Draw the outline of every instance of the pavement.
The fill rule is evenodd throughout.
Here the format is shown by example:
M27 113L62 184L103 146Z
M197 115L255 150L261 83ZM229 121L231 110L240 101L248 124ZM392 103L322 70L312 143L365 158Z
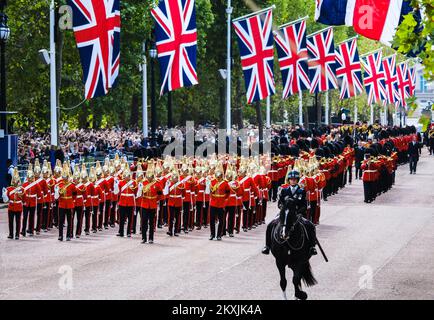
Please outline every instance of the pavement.
M11 299L201 299L209 300L234 299L280 300L279 275L272 256L264 256L260 252L264 244L265 225L246 233L242 232L234 238L225 238L220 242L208 240L208 228L175 238L169 238L162 229L158 231L153 245L141 244L139 235L132 238L116 238L114 229L67 242L58 242L54 231L31 238L17 240L7 240L7 216L5 210L0 210L0 300ZM429 157L425 149L416 175L410 175L407 165L398 169L395 187L371 204L364 204L362 182L357 179L322 206L321 224L317 231L319 239L330 260L327 264L320 255L312 258L311 263L318 285L306 289L310 299L434 299L434 157ZM268 213L269 220L277 212L276 205L271 202ZM293 295L293 286L288 285L288 296ZM289 269L286 274L289 280L292 275Z

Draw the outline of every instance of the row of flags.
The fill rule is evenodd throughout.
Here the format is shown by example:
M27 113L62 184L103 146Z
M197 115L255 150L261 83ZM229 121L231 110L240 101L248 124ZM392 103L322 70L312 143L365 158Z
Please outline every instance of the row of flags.
M266 98L275 93L273 70L274 53L273 41L276 45L283 84L283 100L304 90L309 90L312 94L340 88L340 99L346 99L360 95L366 90L369 105L385 103L406 106L406 99L414 94L416 76L414 68L408 68L407 61L396 66L396 55L389 57L383 58L381 49L364 57L360 57L357 48L357 38L353 38L339 44L335 48L333 28L329 27L310 35L306 35L306 18L298 20L280 27L273 34L271 30L272 20L272 9L237 21L234 25L238 40L247 93L247 99L249 104Z
M362 94L365 88L369 103L385 103L406 105L405 99L414 94L415 80L415 68L408 68L407 63L396 65L396 56L383 58L380 50L360 59L357 47L357 39L353 38L335 46L332 26L311 35L306 35L306 19L301 19L282 26L273 32L272 10L268 9L251 16L233 20L233 25L237 37L246 87L247 100L249 104L266 98L275 94L274 65L274 44L276 44L283 84L283 100L304 90L316 93L341 88L340 99L346 99ZM119 72L120 50L120 13L119 0L67 0L73 11L73 28L83 68L86 100L105 95L115 85ZM197 34L195 0L160 0L150 12L155 21L155 32L159 63L162 77L161 95L179 88L199 84L196 70L197 54ZM355 0L339 1L317 0L317 21L332 24L341 24L348 19L349 8L353 2L355 8L364 1ZM405 1L395 0L403 4ZM374 3L387 2L383 0Z

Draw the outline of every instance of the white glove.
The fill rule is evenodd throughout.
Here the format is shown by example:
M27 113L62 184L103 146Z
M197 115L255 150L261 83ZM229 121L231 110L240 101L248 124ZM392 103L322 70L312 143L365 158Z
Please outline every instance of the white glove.
M114 187L113 191L115 195L119 194L120 190L119 189L119 182L120 181L116 180L114 182Z
M137 197L141 197L142 195L143 188L143 184L141 183L139 183L137 195Z
M165 195L165 196L169 194L169 191L170 183L171 182L167 181L165 187L163 191L163 195Z
M4 203L8 203L9 201L9 199L7 195L7 191L6 188L3 187L2 191L2 195L3 201Z
M211 181L207 179L206 182L205 194L210 194Z
M57 186L55 186L54 191L55 192L54 197L57 201L58 200L60 196L59 191L59 187Z

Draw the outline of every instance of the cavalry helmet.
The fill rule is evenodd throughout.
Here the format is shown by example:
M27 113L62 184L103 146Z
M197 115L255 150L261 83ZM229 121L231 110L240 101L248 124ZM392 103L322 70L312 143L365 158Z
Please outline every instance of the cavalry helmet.
M293 170L289 172L287 176L287 179L300 179L300 174L297 170Z

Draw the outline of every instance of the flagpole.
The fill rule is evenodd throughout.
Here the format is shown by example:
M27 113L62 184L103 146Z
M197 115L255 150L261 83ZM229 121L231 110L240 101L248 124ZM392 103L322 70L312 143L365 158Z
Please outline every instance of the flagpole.
M300 89L299 94L299 124L302 128L303 125L303 95L301 90Z
M331 27L330 25L329 27L322 29L306 36L308 37L309 37L309 38L314 36L325 31L329 29L333 29L332 25Z
M277 6L273 5L269 7L258 11L256 11L238 18L235 19L231 22L235 22L246 19L251 17L268 11L271 10L275 9L276 7ZM230 1L228 0L229 2L230 4Z
M267 129L270 129L271 127L271 97L269 96L267 97L266 106L266 125Z
M58 147L58 132L57 109L56 84L56 59L55 36L55 5L54 0L51 0L50 7L50 112L51 134L51 145Z
M330 92L326 91L326 98L325 115L325 125L329 126L329 93Z
M231 53L231 16L233 9L231 6L231 0L228 0L226 12L228 17L227 18L227 82L226 113L226 126L227 136L231 135L231 78L231 66L232 62Z
M355 96L354 99L354 123L355 125L358 121L358 115L357 100L357 96Z
M148 116L147 107L148 109L147 100L147 68L146 47L146 42L144 42L143 45L143 60L142 71L143 81L142 102L142 126L143 134L144 138L148 137Z
M348 42L355 39L358 39L359 37L357 34L356 36L349 38L343 41L336 44L336 46L337 46L344 43Z

